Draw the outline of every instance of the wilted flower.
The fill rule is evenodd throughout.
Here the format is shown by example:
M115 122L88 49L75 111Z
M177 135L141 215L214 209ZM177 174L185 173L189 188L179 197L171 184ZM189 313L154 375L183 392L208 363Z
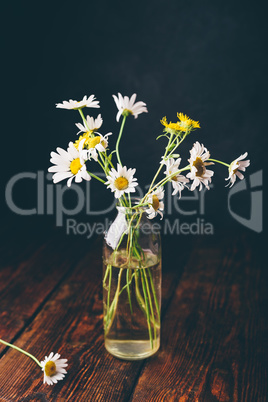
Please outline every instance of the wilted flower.
M208 190L210 181L211 183L211 178L215 172L206 169L206 166L214 164L211 162L206 162L206 160L210 158L210 154L206 148L198 142L196 142L190 152L190 159L188 160L190 164L191 172L186 175L186 177L194 181L193 182L190 189L192 192L198 185L200 191L202 188L202 183Z
M175 173L179 170L180 161L181 163L181 157L176 160L172 158L169 158L169 159L165 161L164 160L160 163L165 165L166 169L164 173L168 176L172 175L170 179L173 189L172 195L176 195L179 191L180 196L178 197L181 197L181 192L185 187L185 183L189 183L189 179L179 173Z
M160 212L164 210L164 203L162 200L164 197L164 190L162 187L158 187L154 192L150 193L146 199L145 198L145 202L148 202L149 206L149 208L145 210L149 219L153 219L157 214L160 214L162 220L163 214L164 213Z
M229 169L229 176L224 180L229 180L229 183L226 185L232 187L234 183L236 180L236 175L240 180L244 179L244 175L238 170L240 170L244 172L246 169L250 164L250 160L248 160L242 161L242 159L246 158L248 154L247 152L245 153L236 159L230 164Z

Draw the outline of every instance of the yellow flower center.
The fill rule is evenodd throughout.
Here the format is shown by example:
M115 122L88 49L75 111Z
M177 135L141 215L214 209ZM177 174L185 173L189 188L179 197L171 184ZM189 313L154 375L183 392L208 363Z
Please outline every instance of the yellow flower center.
M50 377L56 374L56 366L55 362L51 361L48 361L45 365L45 366L44 370L46 375Z
M195 161L194 160L193 165L197 170L198 171L194 174L198 177L202 177L205 172L206 169L205 168L204 163L201 158L197 157Z
M178 180L176 175L175 175L170 179L173 181L177 182Z
M80 162L80 160L81 159L77 158L73 160L70 165L70 169L73 174L76 175L81 168L82 166Z
M152 207L153 207L156 212L159 208L160 203L158 197L155 195L153 195L152 198Z
M125 190L128 186L129 182L128 181L125 177L120 177L116 179L114 183L115 187L119 190Z

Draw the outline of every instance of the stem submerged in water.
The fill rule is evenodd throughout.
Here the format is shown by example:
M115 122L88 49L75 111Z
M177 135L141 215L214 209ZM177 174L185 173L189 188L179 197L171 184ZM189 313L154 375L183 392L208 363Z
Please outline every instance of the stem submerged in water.
M121 330L125 334L129 331L130 335L130 341L135 343L136 339L135 330L144 334L141 339L146 342L146 326L151 350L158 346L157 339L160 327L160 310L157 291L154 282L154 272L151 268L159 269L159 261L158 256L151 253L149 249L143 250L140 244L140 236L142 235L141 222L142 212L135 209L132 215L127 208L125 216L128 223L128 229L120 239L120 245L110 255L108 264L104 273L103 285L105 290L104 297L104 322L105 338L112 342L112 339L124 341L126 335L121 338L117 336ZM117 278L115 275L119 268L119 272Z

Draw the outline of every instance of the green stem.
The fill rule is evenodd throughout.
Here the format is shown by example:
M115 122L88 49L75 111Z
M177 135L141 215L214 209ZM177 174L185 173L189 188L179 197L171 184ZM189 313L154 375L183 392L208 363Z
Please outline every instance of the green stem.
M141 202L141 204L145 201L146 197L158 187L165 184L175 175L177 175L183 171L188 170L190 169L190 165L187 165L187 166L167 176L156 184L156 185L149 190L142 199Z
M108 159L108 163L112 166L113 169L114 167L114 166L110 159L107 155L106 151L106 149L104 154L103 152L103 154L106 159L107 161Z
M85 126L89 132L91 131L88 126L87 121L82 111L82 109L78 109L79 112L85 125ZM93 137L93 133L91 133L91 137Z
M102 164L98 158L97 161L103 170L106 175L105 168Z
M149 205L147 201L146 203L141 203L143 204L140 203L132 207L133 210L134 208L134 210L144 206L148 206Z
M148 300L145 283L143 276L143 273L141 269L140 272L140 273L142 285L144 296L145 303L146 309L146 314L148 329L149 333L149 337L151 345L151 348L153 348L152 330L151 328L150 317L149 305Z
M163 168L163 164L160 164L160 166L155 175L151 183L149 190L151 189L158 175L162 169ZM173 134L171 134L169 138L169 141L167 146L165 150L165 155L164 153L163 160L164 160L168 152L168 149L170 145L172 138Z
M108 334L111 327L114 319L119 297L120 292L121 278L123 271L123 269L121 268L118 275L118 280L117 287L114 298L111 305L110 310L112 311L107 311L106 320L106 327L105 332L106 336ZM110 289L110 284L109 287Z
M132 315L133 313L132 305L131 301L131 297L129 283L129 271L131 270L130 265L131 267L131 251L132 247L133 235L132 229L130 226L130 232L129 234L130 240L129 257L128 255L129 267L128 266L126 274L127 288L128 297L131 313Z
M146 288L149 302L153 324L154 330L154 337L156 340L156 332L155 317L154 312L150 290L147 276L146 271L147 270L143 269L143 273L145 281Z
M170 156L184 140L187 134L184 134L183 138L179 141L175 147L171 150L169 154L168 153L169 148L172 146L175 141L177 141L178 137L177 136L172 140L173 134L171 134L168 144L166 148L165 153L163 157L163 161L164 160ZM163 167L163 164L160 164L160 166L153 179L150 186L149 191L150 191L156 179L160 172Z
M148 268L148 269L150 280L152 290L155 304L159 320L160 320L160 310L156 294L155 289L153 282L153 280L150 268Z
M42 365L41 364L34 356L18 347L0 339L0 342L7 346L8 346L24 354L34 360L38 365L38 366L42 368Z
M127 286L131 285L133 279L135 275L135 273L133 273L128 283L122 287L122 288L119 293L119 297L123 291L123 290L127 288Z
M183 142L187 135L187 131L182 138L177 144L171 151L168 156L169 158L170 156L170 155L174 153L174 152L182 142ZM177 141L177 137L176 137L171 144L172 146L174 142Z
M145 303L142 296L140 292L139 285L139 279L138 274L139 276L139 271L135 269L134 273L135 277L135 291L137 300L141 308L145 315L146 313L146 308Z
M130 287L131 281L130 282L129 277L131 269L132 268L127 268L126 271L126 278L127 284L126 282L128 297L130 308L131 314L133 314L132 304L131 299Z
M120 131L118 137L116 144L116 151L117 159L120 165L122 165L121 160L119 154L119 145L121 138L122 134L126 119L127 115L124 115L123 118L121 125Z
M135 269L134 275L135 279L135 290L136 298L143 313L146 315L146 308L145 303L140 291L139 286L139 270ZM155 323L157 324L155 324L157 328L160 328L159 324ZM150 321L152 322L152 317L150 317Z
M106 270L105 273L103 280L103 287L105 287L106 280L111 266L111 264L107 264Z
M129 208L132 208L131 197L129 192L128 194Z
M223 165L229 167L230 165L224 162L218 160L212 159L208 159L208 161L210 161L218 163Z
M99 181L103 183L105 183L105 181L94 174L88 171L88 174Z
M167 176L158 183L156 184L154 188L159 187L161 185L163 185L170 181L171 178L175 175L177 175L186 170L189 170L190 169L190 165L187 165L187 166Z
M105 167L105 161L101 153L99 152L100 159L102 160L103 168L103 169L105 173L106 174L107 174L106 170L107 170Z
M111 287L112 271L112 267L113 266L109 265L110 266L109 273L109 283L108 288L107 303L107 314L109 314L110 304L110 297Z

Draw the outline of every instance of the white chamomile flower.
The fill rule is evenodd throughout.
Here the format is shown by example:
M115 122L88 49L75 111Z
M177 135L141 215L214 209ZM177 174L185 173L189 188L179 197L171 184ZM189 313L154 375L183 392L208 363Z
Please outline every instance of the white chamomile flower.
M183 190L186 185L184 184L189 182L189 179L179 173L175 174L179 169L180 161L181 163L181 158L176 159L170 158L168 160L164 161L164 160L159 163L166 165L166 169L164 173L168 176L172 175L170 180L171 180L172 185L173 189L172 195L176 195L179 191L179 199L181 196L181 191Z
M212 162L206 162L206 160L210 158L210 154L206 148L197 141L193 146L193 147L190 151L190 159L188 159L190 166L191 171L185 176L193 181L190 190L193 191L198 185L200 191L202 188L202 183L208 190L210 181L211 183L211 178L215 172L206 169L206 166L215 164Z
M232 187L236 180L236 175L240 180L244 179L244 175L238 170L240 170L244 172L246 169L250 164L250 160L247 160L243 161L243 159L247 157L248 153L247 152L245 153L236 159L230 164L229 169L229 176L224 180L229 180L229 183L226 185Z
M164 197L164 190L161 186L153 192L149 194L146 198L145 202L149 202L149 208L145 210L149 219L153 219L157 214L160 214L162 220L163 217L163 213L161 211L165 210L164 209L164 204L162 200Z
M84 124L79 123L75 123L76 125L79 129L80 131L76 134L78 134L81 132L87 132L89 131L91 133L95 132L102 126L103 120L101 116L101 114L99 114L95 120L93 117L87 116L86 119L87 123L84 122Z
M56 353L55 356L53 352L52 351L47 358L47 356L46 355L44 360L40 362L44 375L43 384L47 383L48 385L52 385L56 383L64 378L67 372L64 368L68 366L67 361L67 359L60 359L60 354Z
M56 104L57 109L58 108L69 109L75 109L73 110L84 108L84 107L99 108L99 100L98 102L95 98L95 95L92 95L87 98L87 97L85 94L82 101L78 101L70 99L69 101L63 101L62 105L61 103Z
M120 198L124 193L128 193L135 192L135 188L138 184L136 181L137 179L133 177L136 171L136 169L129 169L128 170L126 166L123 167L119 164L117 164L117 169L116 171L113 167L107 176L107 180L109 180L104 184L108 184L107 188L110 188L112 192L115 192L115 198Z
M116 119L119 123L120 116L123 115L127 115L131 114L132 115L137 119L138 115L144 112L148 112L147 108L145 103L141 101L135 103L136 98L136 94L133 94L130 98L126 96L123 97L119 92L117 98L114 94L113 97L115 102L118 109L118 113L117 114Z
M57 183L67 178L68 178L67 185L69 188L74 177L76 182L81 182L83 179L88 181L91 180L91 176L88 173L86 168L85 161L81 153L77 150L72 142L70 142L67 151L59 147L56 149L58 153L54 152L51 152L51 157L50 162L54 164L54 166L52 166L47 170L54 173L52 177L54 183Z
M92 138L89 132L87 132L79 137L79 139L75 142L74 146L79 150L80 154L84 160L91 159L91 156L96 162L98 159L98 152L105 152L105 151L108 146L108 136L112 134L113 133L108 133L104 136L100 134L97 135L93 137Z

